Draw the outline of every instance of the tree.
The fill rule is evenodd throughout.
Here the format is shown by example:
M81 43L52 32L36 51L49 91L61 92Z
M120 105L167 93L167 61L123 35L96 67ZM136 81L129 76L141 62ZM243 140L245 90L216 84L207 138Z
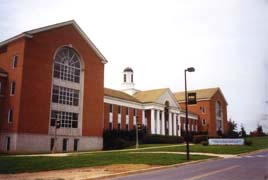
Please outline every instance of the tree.
M265 136L265 132L264 134L262 126L258 124L256 132L257 132L257 136Z
M232 119L229 119L228 124L228 130L226 135L228 136L226 137L235 138L239 136L239 135L237 131L237 123L236 122L231 120Z
M241 125L241 131L239 132L239 136L242 137L246 137L247 135L243 125Z

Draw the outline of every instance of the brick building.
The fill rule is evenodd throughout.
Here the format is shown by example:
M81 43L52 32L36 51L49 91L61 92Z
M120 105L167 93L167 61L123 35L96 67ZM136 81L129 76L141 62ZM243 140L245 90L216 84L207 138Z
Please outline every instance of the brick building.
M116 90L105 88L104 95L104 129L122 129L129 130L135 128L137 122L142 124L146 128L148 133L153 134L175 136L181 136L181 128L185 131L185 126L184 121L182 125L180 119L185 117L185 113L180 110L180 107L174 95L171 90L167 88L142 91L135 89L134 85L134 73L132 69L128 67L124 69L123 74L122 90ZM190 123L190 131L198 131L197 123L198 117L194 114L189 115Z
M104 65L107 61L77 24L75 21L70 21L25 32L0 43L0 151L19 152L48 152L55 146L57 151L90 150L102 150L102 139L103 125ZM60 128L56 129L56 120L60 121Z
M181 130L185 130L184 94L171 92L169 88L156 89L143 91L135 89L133 69L129 68L123 69L122 90L115 90L104 87L104 65L108 62L105 58L76 23L74 20L65 22L25 32L0 43L0 152L22 153L41 152L49 152L53 150L58 152L73 151L101 150L103 146L102 130L113 129L133 129L139 123L146 127L148 133L173 136L181 136ZM201 90L197 91L198 104L189 107L189 131L208 131L210 135L215 135L216 129L226 130L227 122L226 102L222 93L219 88Z
M210 88L208 89L203 89L188 91L191 92L196 92L197 96L197 104L193 105L188 105L188 110L192 113L198 115L198 129L201 131L207 131L209 135L213 136L217 135L217 131L220 130L224 133L225 133L228 127L227 116L227 106L228 104L220 88ZM175 96L182 109L185 109L185 99L184 92L178 92L173 94L175 95Z

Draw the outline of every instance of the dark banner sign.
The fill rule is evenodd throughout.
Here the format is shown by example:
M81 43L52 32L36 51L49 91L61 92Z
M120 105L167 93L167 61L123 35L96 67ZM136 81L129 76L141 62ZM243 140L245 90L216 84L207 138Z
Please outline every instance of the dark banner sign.
M188 104L192 105L190 104L196 104L196 93L194 92L190 92L192 93L188 93Z

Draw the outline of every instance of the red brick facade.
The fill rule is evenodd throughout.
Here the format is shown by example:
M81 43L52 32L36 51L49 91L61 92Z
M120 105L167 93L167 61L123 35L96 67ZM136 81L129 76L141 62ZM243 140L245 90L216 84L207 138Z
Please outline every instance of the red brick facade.
M102 60L88 43L72 22L63 26L43 31L35 34L31 37L22 37L7 44L7 52L0 53L0 67L4 69L8 75L6 82L1 78L0 80L5 93L4 97L0 99L1 106L0 123L0 133L6 133L43 134L48 136L50 120L51 96L52 84L53 64L55 52L61 47L67 46L74 49L80 55L84 68L82 69L84 76L83 88L84 96L83 94L82 129L82 136L89 136L102 138L103 124L104 71L104 64ZM16 85L14 97L9 95L10 89L10 85L13 80ZM13 115L12 122L8 123L7 116L9 109L13 109ZM18 55L18 62L17 67L13 69L12 63L14 55ZM1 140L4 141L2 137Z
M218 90L213 96L211 99L197 101L197 105L190 105L188 106L188 110L193 113L198 115L198 129L201 131L208 131L208 134L212 136L216 136L217 134L216 121L216 101L220 102L223 118L223 126L222 130L224 134L226 131L228 127L227 123L227 104L220 90ZM183 102L179 102L180 106L184 109L185 109L185 103ZM205 121L205 123L202 122Z

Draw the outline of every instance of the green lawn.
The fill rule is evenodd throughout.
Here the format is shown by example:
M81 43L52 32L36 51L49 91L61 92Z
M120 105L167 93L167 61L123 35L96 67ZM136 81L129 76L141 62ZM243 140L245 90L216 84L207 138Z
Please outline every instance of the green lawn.
M103 165L120 164L138 164L161 165L169 165L174 164L181 163L186 161L185 156L186 155L163 154L148 154L138 153L138 154L127 152L106 152L102 153L95 153L79 154L70 156L60 157L43 157L15 156L0 156L0 173L11 173L30 172L50 170L63 169L84 167L99 166ZM191 160L197 160L211 158L206 156L191 156Z
M202 152L220 154L237 154L249 152L256 150L263 149L267 149L268 147L268 138L267 136L265 137L257 137L253 138L251 137L246 139L253 141L252 142L254 143L250 146L215 146L217 145L204 146L200 144L192 145L190 147L190 151L193 152ZM173 147L161 148L161 147L156 149L150 150L148 149L139 151L163 151L176 152L180 151L184 152L185 150L185 146L176 146L178 147Z

